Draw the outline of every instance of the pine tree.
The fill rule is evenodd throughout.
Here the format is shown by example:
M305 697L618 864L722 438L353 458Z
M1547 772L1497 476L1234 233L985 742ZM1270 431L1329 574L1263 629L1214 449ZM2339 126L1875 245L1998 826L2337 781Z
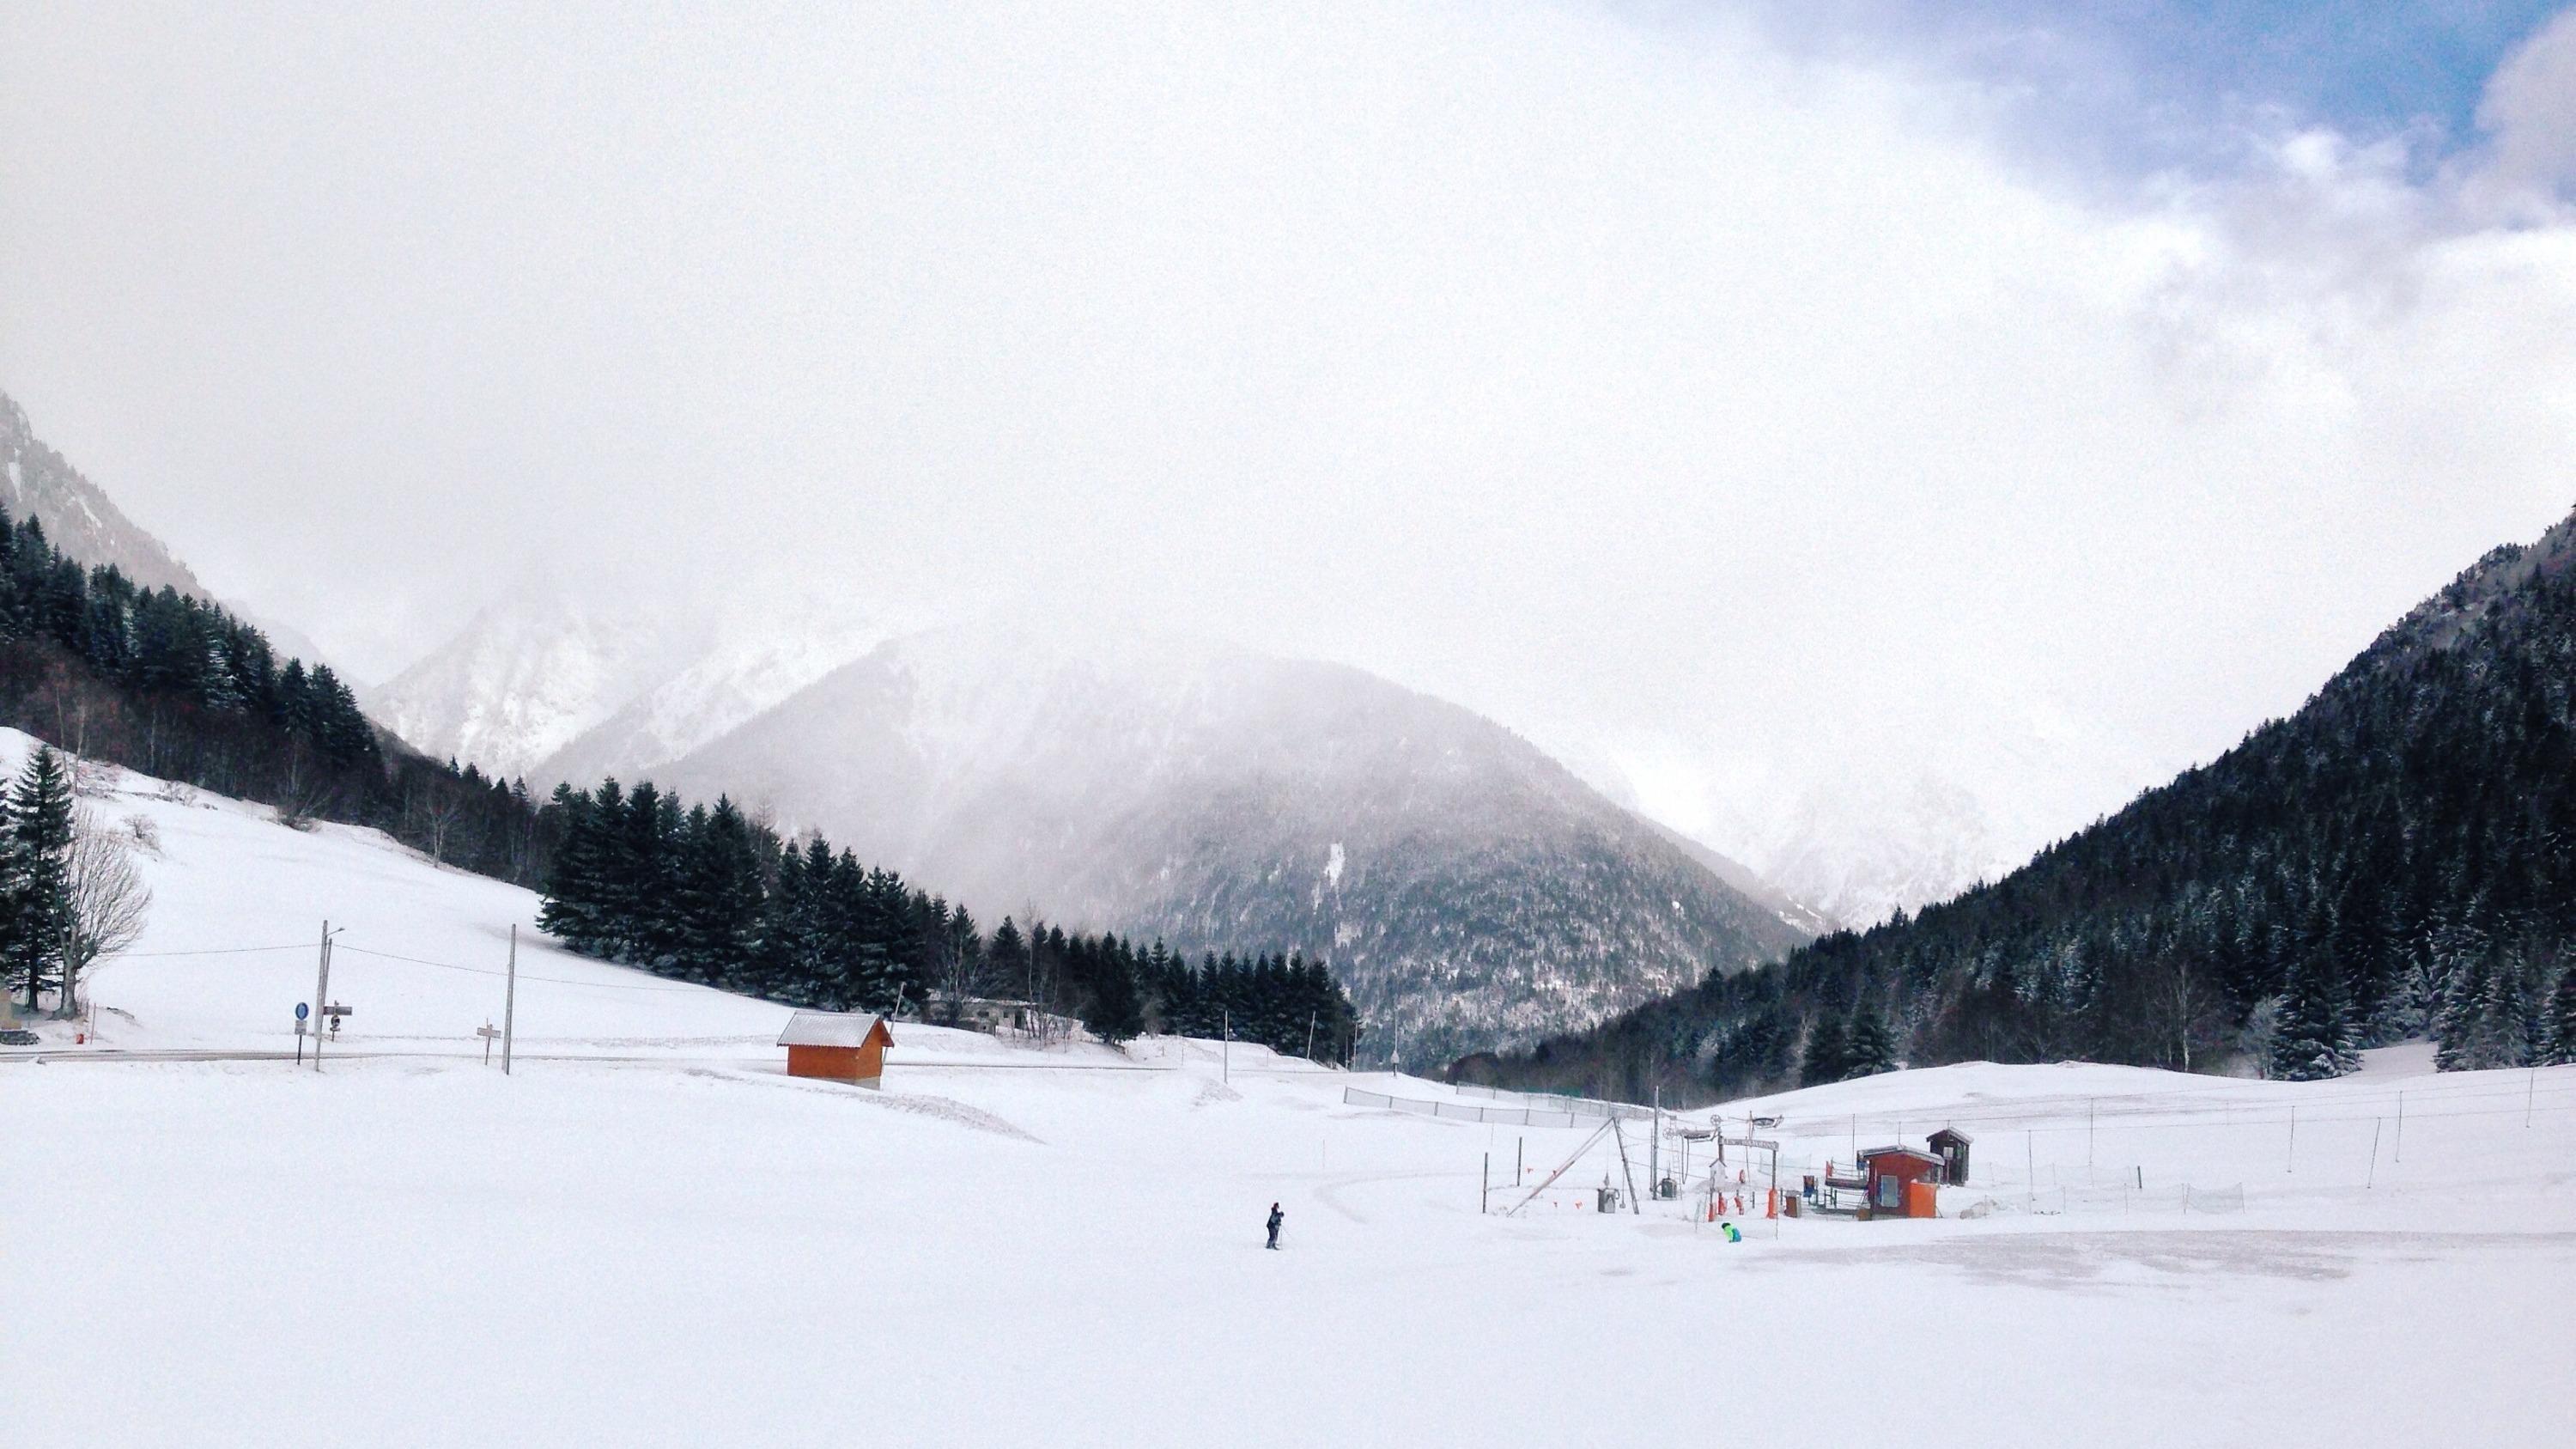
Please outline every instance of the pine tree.
M1029 960L1028 945L1014 919L1007 914L991 937L986 953L1002 990L1017 999L1026 1000L1030 998L1028 975Z
M2343 1075L2358 1066L2349 1007L2343 992L2342 974L2322 951L2306 955L2295 966L2286 985L2272 1043L2268 1075L2279 1080L2322 1080Z
M2562 971L2550 999L2549 1020L2549 1048L2542 1064L2553 1065L2576 1064L2576 964L2571 964Z
M27 880L23 856L17 846L15 820L8 791L0 788L0 993L15 987L27 936ZM0 526L0 545L9 541L10 532ZM0 622L8 621L9 615L0 611ZM0 566L7 563L6 555L0 555ZM5 514L0 514L0 522L5 522Z
M2501 951L2487 975L2484 991L2477 1005L2477 1055L2481 1066L2500 1068L2524 1066L2532 1062L2539 1022L2531 1002L2526 980L2527 961L2517 945Z
M2478 1026L2481 1003L2486 993L2487 959L2482 953L2449 957L2440 1004L2435 1014L2436 1066L2439 1071L2469 1070L2478 1067Z
M59 983L63 956L74 918L70 874L74 804L69 771L60 755L49 747L39 746L22 770L9 801L8 871L15 924L9 935L8 976L24 986L26 1011L38 1009L40 990Z
M1079 1016L1085 1027L1105 1043L1116 1046L1139 1035L1144 1029L1143 1006L1133 954L1111 936L1091 944L1085 974L1086 998Z
M1846 1040L1844 1076L1850 1078L1877 1074L1893 1070L1897 1066L1894 1044L1883 1018L1876 1008L1865 1003L1855 1011Z
M745 818L727 797L720 797L714 809L698 806L689 813L681 835L676 882L676 907L672 921L672 959L681 974L690 979L718 985L734 985L754 956L765 895L758 856Z
M1849 1069L1843 1024L1839 1016L1820 1014L1812 1018L1800 1069L1800 1085L1817 1085L1842 1080Z
M603 954L612 934L605 917L603 895L603 833L600 807L587 792L576 792L568 785L558 785L548 807L561 818L563 834L547 876L538 922L540 928L564 941L569 948L582 954ZM603 788L611 811L618 807L613 780Z

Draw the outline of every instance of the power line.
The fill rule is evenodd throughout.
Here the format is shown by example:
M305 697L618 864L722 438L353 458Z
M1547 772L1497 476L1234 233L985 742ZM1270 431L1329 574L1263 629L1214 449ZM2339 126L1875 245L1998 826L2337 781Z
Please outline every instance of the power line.
M189 958L310 950L313 946L309 943L117 953L113 960ZM603 981L583 981L532 975L522 972L519 979L580 988L632 991L684 991L721 990L695 983L627 983ZM335 949L385 960L473 974L506 976L504 969L479 967L363 948L344 942L335 942Z
M537 976L522 972L517 979L565 985L569 987L635 991L716 991L720 988L692 983L630 983L583 981ZM504 976L508 974L504 969L478 967L372 950L342 943L338 949L391 961L488 976Z
M195 957L286 951L302 951L310 948L310 943L283 944L285 945L139 952L131 951L118 952L111 960L124 960L147 958Z

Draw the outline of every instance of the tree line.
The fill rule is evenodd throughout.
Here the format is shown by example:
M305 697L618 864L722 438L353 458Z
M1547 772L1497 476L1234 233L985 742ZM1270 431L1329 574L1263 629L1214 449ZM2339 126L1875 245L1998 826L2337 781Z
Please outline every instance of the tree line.
M35 520L15 520L0 508L0 723L59 744L78 758L117 763L172 782L272 805L290 825L324 819L378 828L438 862L546 891L543 925L581 953L798 1005L939 1015L971 997L1008 994L1117 1042L1193 1015L1200 999L1225 1001L1243 1038L1301 1050L1313 1021L1317 1056L1344 1061L1358 1032L1349 1004L1322 963L1228 956L1175 970L1169 952L1120 939L1007 920L987 936L969 912L815 837L791 845L728 801L689 806L644 784L624 792L613 782L533 800L525 784L422 756L376 728L332 669L278 656L264 633L220 607L167 588L142 589L113 567L86 567L62 554ZM57 935L46 919L32 919L22 937L37 943ZM68 1003L59 968L32 975ZM30 971L12 963L11 989L29 991Z
M1352 1007L1323 964L1289 956L1209 957L1196 968L1163 947L1006 918L987 935L964 904L952 904L814 833L790 841L725 798L691 805L645 781L628 789L611 779L588 791L560 785L545 808L561 824L539 923L575 951L706 985L829 1010L869 1010L955 1023L975 1000L1004 999L1073 1021L1113 1045L1151 1030L1213 1036L1223 1031L1291 1053L1345 1061L1357 1032Z
M279 657L263 633L220 607L167 588L143 589L113 567L85 567L60 552L34 519L14 520L0 508L0 723L49 740L83 759L110 761L173 782L275 806L290 823L325 819L378 827L441 861L530 886L539 881L551 843L524 787L420 756L379 734L348 686L328 666Z
M1657 1086L1704 1095L1832 1080L1901 1063L2082 1059L2185 1069L2249 1067L2289 1080L2340 1075L2364 1048L2430 1035L2443 1069L2507 1068L2576 1058L2576 544L2574 520L2534 547L2499 549L2386 633L2289 718L2264 724L2232 750L2045 851L2007 878L1866 930L1829 934L1769 968L1723 977L1481 1068L1503 1079L1628 1095Z

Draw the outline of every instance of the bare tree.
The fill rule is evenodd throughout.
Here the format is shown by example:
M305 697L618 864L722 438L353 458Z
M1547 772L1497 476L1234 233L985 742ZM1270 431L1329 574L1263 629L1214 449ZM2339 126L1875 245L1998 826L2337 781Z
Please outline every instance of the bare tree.
M1025 902L1020 919L1026 923L1026 960L1024 980L1018 988L1031 1004L1028 1033L1039 1044L1049 1044L1063 1037L1065 1018L1057 1014L1061 964L1046 944L1047 927L1040 918L1034 901Z
M277 809L281 823L298 830L309 829L313 821L329 807L334 795L329 774L316 754L303 740L290 742L277 784L278 794Z
M139 938L147 917L152 896L118 834L85 808L76 815L67 869L72 921L66 945L57 1015L67 1019L78 1015L77 981L98 961L127 949Z
M2146 983L2145 1003L2152 1051L2186 1072L2192 1070L2194 1042L2214 1032L2220 998L2188 953L2176 951L2162 963Z
M424 793L419 812L422 830L429 844L429 852L434 865L446 865L451 842L467 819L466 803L459 792L441 781L429 786Z
M987 953L970 914L961 906L943 921L934 924L928 946L928 976L934 992L936 1016L944 1025L957 1026L968 1003L991 995L999 982L999 972Z

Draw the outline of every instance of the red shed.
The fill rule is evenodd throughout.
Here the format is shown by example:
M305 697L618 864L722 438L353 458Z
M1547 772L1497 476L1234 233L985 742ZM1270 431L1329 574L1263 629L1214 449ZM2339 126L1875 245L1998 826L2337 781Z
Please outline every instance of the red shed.
M882 1079L885 1049L892 1044L890 1029L881 1015L800 1010L794 1014L778 1041L788 1052L787 1070L790 1076L821 1078L877 1086Z
M1936 1215L1932 1202L1946 1167L1943 1159L1930 1153L1901 1146L1887 1146L1865 1150L1859 1154L1867 1201L1873 1217L1928 1217Z

